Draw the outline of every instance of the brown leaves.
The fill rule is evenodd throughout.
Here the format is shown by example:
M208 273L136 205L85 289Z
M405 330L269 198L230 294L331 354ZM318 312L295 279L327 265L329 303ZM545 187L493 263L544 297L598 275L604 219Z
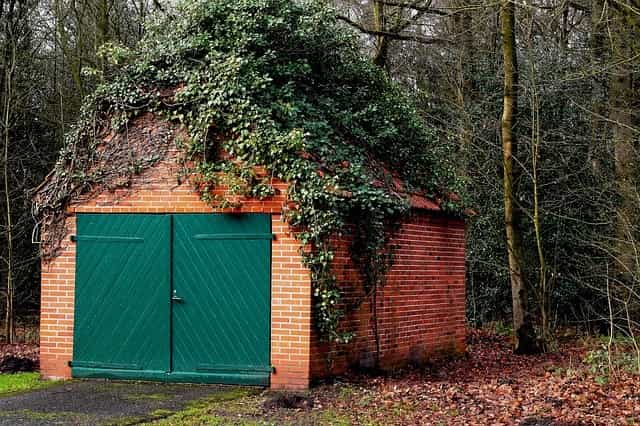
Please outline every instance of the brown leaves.
M0 372L7 372L11 373L19 371L31 371L37 367L39 360L39 350L37 345L25 344L15 344L11 345L5 344L0 344Z
M329 386L315 390L320 406L336 407L356 424L363 419L384 420L384 424L412 425L418 424L475 425L525 424L530 425L634 424L640 421L640 377L630 375L605 386L598 385L585 364L580 361L586 349L569 344L562 347L560 353L531 356L517 356L512 354L508 339L473 331L468 357L442 363L423 370L406 372L399 377L365 379L357 386L349 386L348 399L343 389L338 396Z

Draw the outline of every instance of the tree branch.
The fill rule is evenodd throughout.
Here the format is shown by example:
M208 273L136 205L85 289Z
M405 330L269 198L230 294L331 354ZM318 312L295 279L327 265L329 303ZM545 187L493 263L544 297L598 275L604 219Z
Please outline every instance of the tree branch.
M420 5L419 2L411 2L391 0L381 0L381 3L390 6L411 9L423 13L429 14L433 14L443 16L449 16L455 12L450 13L437 9L435 9L430 6L431 2L428 2L428 5Z
M368 28L367 28L345 16L339 15L336 18L348 24L363 33L374 36L388 37L390 39L407 41L411 41L423 44L427 44L450 43L451 41L444 38L432 37L428 37L416 34L399 33L388 31L378 31Z
M591 9L590 8L579 3L572 1L567 2L568 6L576 10L577 10L590 13L591 11Z

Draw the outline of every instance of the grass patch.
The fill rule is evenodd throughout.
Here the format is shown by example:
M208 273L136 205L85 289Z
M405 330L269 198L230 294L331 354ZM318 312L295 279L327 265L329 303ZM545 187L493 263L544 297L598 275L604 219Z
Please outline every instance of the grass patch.
M171 395L160 393L155 393L147 394L141 393L143 394L129 394L124 396L124 399L136 401L134 400L153 400L162 401L167 400L169 399Z
M350 400L353 396L355 392L355 391L351 386L345 385L340 388L339 394L339 398L342 400Z
M354 425L379 426L369 415L362 415L356 422L340 408L329 407L318 409L289 409L283 408L267 409L263 408L266 400L275 393L253 389L241 388L232 388L225 391L219 392L189 404L186 408L163 418L148 421L147 425L180 426L210 425L215 426L269 426L302 425L350 426ZM355 397L355 388L346 386L336 393L336 399L350 399Z
M167 417L175 413L176 412L175 410L161 409L156 409L158 410L154 410L151 414L152 417L160 418Z
M0 417L6 422L10 421L14 424L23 424L27 419L35 421L38 423L43 422L47 424L87 424L91 417L83 413L67 412L46 412L27 409L21 409L23 410L8 411L0 412Z
M317 419L319 424L334 426L351 426L352 424L351 420L347 417L339 414L335 411L331 409L323 411L317 415ZM363 421L362 424L368 424Z
M60 382L57 381L44 381L40 379L40 375L36 372L30 373L4 374L0 374L0 395L22 392L45 388L49 387Z
M254 400L257 394L256 389L238 388L231 388L228 390L219 392L207 397L191 403L186 408L167 417L147 424L168 426L197 425L226 425L249 426L270 424L254 420L256 409L259 405Z

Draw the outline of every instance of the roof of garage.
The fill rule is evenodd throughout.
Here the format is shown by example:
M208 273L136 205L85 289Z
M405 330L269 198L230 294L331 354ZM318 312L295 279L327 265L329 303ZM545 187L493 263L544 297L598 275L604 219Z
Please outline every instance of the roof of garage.
M126 186L132 177L157 163L172 144L180 145L190 172L214 181L217 173L235 174L250 183L248 192L261 197L269 192L248 170L262 165L272 177L295 184L291 200L308 209L306 218L335 219L335 215L360 217L395 216L410 206L417 209L457 211L459 198L450 194L455 185L450 167L436 154L439 141L419 115L411 99L384 73L359 52L356 40L321 4L302 7L288 0L253 2L191 0L178 7L178 15L152 25L139 47L118 53L111 77L86 101L78 124L67 136L56 167L37 191L35 209L41 220L63 214L66 205L80 195L102 188Z

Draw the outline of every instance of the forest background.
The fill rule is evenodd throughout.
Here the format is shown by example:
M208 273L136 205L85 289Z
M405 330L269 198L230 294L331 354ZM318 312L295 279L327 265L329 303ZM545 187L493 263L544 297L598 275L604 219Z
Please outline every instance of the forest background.
M472 327L506 323L513 333L516 352L554 350L558 330L570 327L582 332L616 334L632 342L640 363L640 210L639 175L640 111L640 2L636 0L482 0L337 0L329 2L338 20L358 34L364 52L412 95L426 126L438 137L438 157L457 173L462 182L464 203L474 211L468 219L467 275L468 321ZM145 22L157 15L173 13L172 3L161 0L0 0L0 267L2 327L0 340L14 342L16 326L35 321L39 303L39 228L30 201L33 191L54 165L65 134L77 119L83 99L110 73L120 50L134 45L145 33Z

